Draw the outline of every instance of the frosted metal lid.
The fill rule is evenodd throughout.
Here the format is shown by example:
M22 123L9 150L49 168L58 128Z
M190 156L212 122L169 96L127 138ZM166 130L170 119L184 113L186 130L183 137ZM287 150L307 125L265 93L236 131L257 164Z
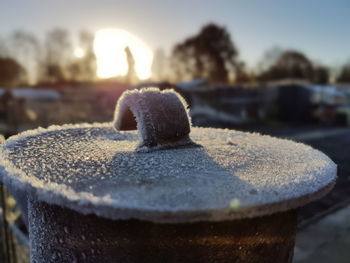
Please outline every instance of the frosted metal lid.
M160 222L219 221L264 215L299 207L326 194L333 187L336 177L336 165L324 154L308 146L290 141L261 135L230 130L199 128L192 128L189 139L180 134L180 143L164 138L152 144L147 151L147 140L140 140L140 135L135 131L116 131L111 123L53 126L47 129L39 129L25 132L10 138L1 148L1 164L6 170L2 173L3 181L13 187L27 191L40 200L70 208L82 213L91 213L111 219L127 219L134 218ZM134 113L133 107L118 105L116 117L126 109ZM122 125L115 120L114 126ZM141 138L148 137L141 133ZM159 142L165 142L162 147Z

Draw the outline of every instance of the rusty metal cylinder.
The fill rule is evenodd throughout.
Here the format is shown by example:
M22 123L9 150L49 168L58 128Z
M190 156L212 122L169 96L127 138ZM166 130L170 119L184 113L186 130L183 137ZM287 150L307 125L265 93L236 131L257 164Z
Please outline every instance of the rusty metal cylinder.
M218 222L203 222L172 224L160 224L137 220L119 220L115 221L99 217L95 215L84 215L72 210L58 206L32 200L29 203L29 224L31 248L31 263L49 263L53 262L68 263L76 262L93 263L99 262L108 263L188 263L201 262L212 263L216 262L267 263L284 263L291 262L295 238L296 210L255 218Z

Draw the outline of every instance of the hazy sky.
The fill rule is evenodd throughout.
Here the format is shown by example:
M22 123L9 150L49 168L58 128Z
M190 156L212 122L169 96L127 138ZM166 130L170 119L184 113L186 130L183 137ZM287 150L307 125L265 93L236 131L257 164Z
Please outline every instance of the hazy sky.
M45 32L54 27L65 27L74 33L83 28L94 31L101 28L112 27L125 29L141 38L153 49L161 46L168 52L173 44L198 31L201 25L212 21L226 26L239 49L241 57L251 66L260 60L265 51L273 46L279 46L283 48L294 48L304 51L314 60L333 65L338 65L350 59L350 0L344 0L218 0L214 1L186 0L169 1L165 0L126 0L122 1L114 0L20 0L0 1L0 36L5 36L15 29L23 29L43 36Z

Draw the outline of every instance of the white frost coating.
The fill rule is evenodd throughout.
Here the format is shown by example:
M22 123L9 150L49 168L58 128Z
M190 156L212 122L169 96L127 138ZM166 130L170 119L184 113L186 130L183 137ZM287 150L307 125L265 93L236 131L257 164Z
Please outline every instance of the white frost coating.
M138 153L134 151L138 141L137 132L116 132L109 122L105 124L56 126L27 132L10 138L1 148L0 165L5 166L4 180L6 184L28 191L43 201L65 206L83 213L91 213L108 218L115 219L137 218L159 222L183 222L205 220L209 221L233 219L263 215L298 207L323 195L331 189L336 177L336 166L326 155L305 145L281 139L229 130L196 128L192 128L191 138L203 148L184 148L145 153ZM236 200L239 205L238 209L231 209L232 200Z
M187 138L190 131L190 121L188 113L188 107L184 99L177 93L172 90L167 90L161 91L157 88L146 88L139 90L132 90L124 92L117 103L114 115L113 126L118 130L123 130L138 129L141 139L139 146L139 150L143 152L147 152L148 148L161 149L166 148L166 143L162 142L169 140L172 142L176 141L176 145L185 145L191 142L183 138ZM134 125L136 120L137 127ZM181 140L175 140L179 138Z

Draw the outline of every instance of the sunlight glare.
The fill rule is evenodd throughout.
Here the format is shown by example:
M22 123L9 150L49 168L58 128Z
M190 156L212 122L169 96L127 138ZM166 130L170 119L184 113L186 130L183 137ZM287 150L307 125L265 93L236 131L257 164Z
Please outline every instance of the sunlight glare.
M77 58L83 58L85 55L85 51L81 48L75 48L74 51L74 56Z
M94 45L94 51L97 61L97 76L100 78L110 78L116 76L125 76L128 71L128 66L127 57L124 48L129 47L135 61L135 70L138 78L142 80L147 79L151 76L151 69L153 58L153 52L141 39L124 30L118 29L103 29L95 32Z

